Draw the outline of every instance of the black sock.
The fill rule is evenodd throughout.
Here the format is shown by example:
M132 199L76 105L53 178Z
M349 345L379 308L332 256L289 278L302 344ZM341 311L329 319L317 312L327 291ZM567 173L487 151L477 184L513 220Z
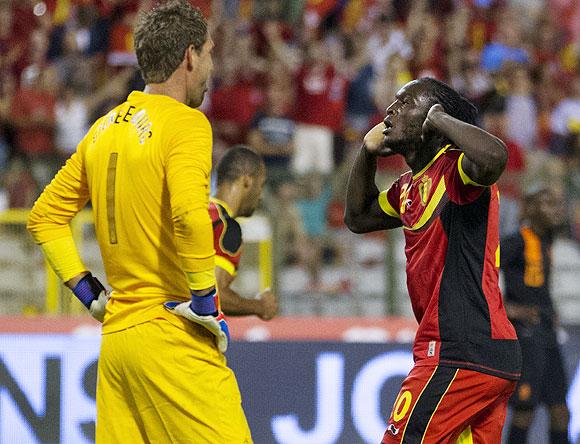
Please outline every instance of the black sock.
M520 428L512 424L509 433L508 444L525 444L527 441L528 428Z
M559 431L552 429L550 429L550 443L553 444L569 444L567 431Z

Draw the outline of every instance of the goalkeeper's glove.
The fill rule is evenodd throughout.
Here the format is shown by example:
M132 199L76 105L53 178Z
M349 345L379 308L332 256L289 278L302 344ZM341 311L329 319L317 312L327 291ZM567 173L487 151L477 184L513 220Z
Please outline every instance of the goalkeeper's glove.
M165 302L164 306L167 310L196 323L202 326L211 332L216 338L216 342L220 352L225 353L229 343L230 337L228 327L224 315L217 307L217 292L215 289L205 296L199 296L192 294L191 302L181 302L175 301Z
M76 285L72 290L74 294L90 312L93 317L99 321L103 322L106 309L106 305L110 297L108 292L98 279L94 277L91 273L87 273Z

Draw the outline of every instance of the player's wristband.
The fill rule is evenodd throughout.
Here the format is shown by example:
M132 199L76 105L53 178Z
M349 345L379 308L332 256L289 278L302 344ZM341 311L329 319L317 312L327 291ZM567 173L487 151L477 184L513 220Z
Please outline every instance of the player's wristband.
M216 315L218 310L216 302L217 290L214 288L211 292L203 296L198 296L192 293L192 297L190 305L190 309L195 313L199 315Z
M96 278L89 273L83 277L72 290L75 295L83 304L88 309L90 309L91 304L94 300L98 298L101 292L105 291L104 287L97 278Z

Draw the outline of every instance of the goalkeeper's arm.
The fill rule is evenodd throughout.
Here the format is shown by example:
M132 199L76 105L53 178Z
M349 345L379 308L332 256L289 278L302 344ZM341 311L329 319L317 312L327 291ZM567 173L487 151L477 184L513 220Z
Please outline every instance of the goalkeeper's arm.
M40 245L45 256L48 262L57 275L62 279L65 284L90 312L93 317L102 323L105 317L106 305L109 299L109 293L104 287L99 280L90 273L82 262L71 236L66 236L58 239L45 242Z

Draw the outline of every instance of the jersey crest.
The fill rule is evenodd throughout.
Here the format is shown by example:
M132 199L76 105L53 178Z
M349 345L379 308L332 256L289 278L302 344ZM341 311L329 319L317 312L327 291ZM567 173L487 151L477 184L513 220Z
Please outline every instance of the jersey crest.
M425 175L421 178L420 184L419 182L418 188L419 194L421 198L421 203L424 207L425 206L427 205L432 186L432 180L429 176Z

